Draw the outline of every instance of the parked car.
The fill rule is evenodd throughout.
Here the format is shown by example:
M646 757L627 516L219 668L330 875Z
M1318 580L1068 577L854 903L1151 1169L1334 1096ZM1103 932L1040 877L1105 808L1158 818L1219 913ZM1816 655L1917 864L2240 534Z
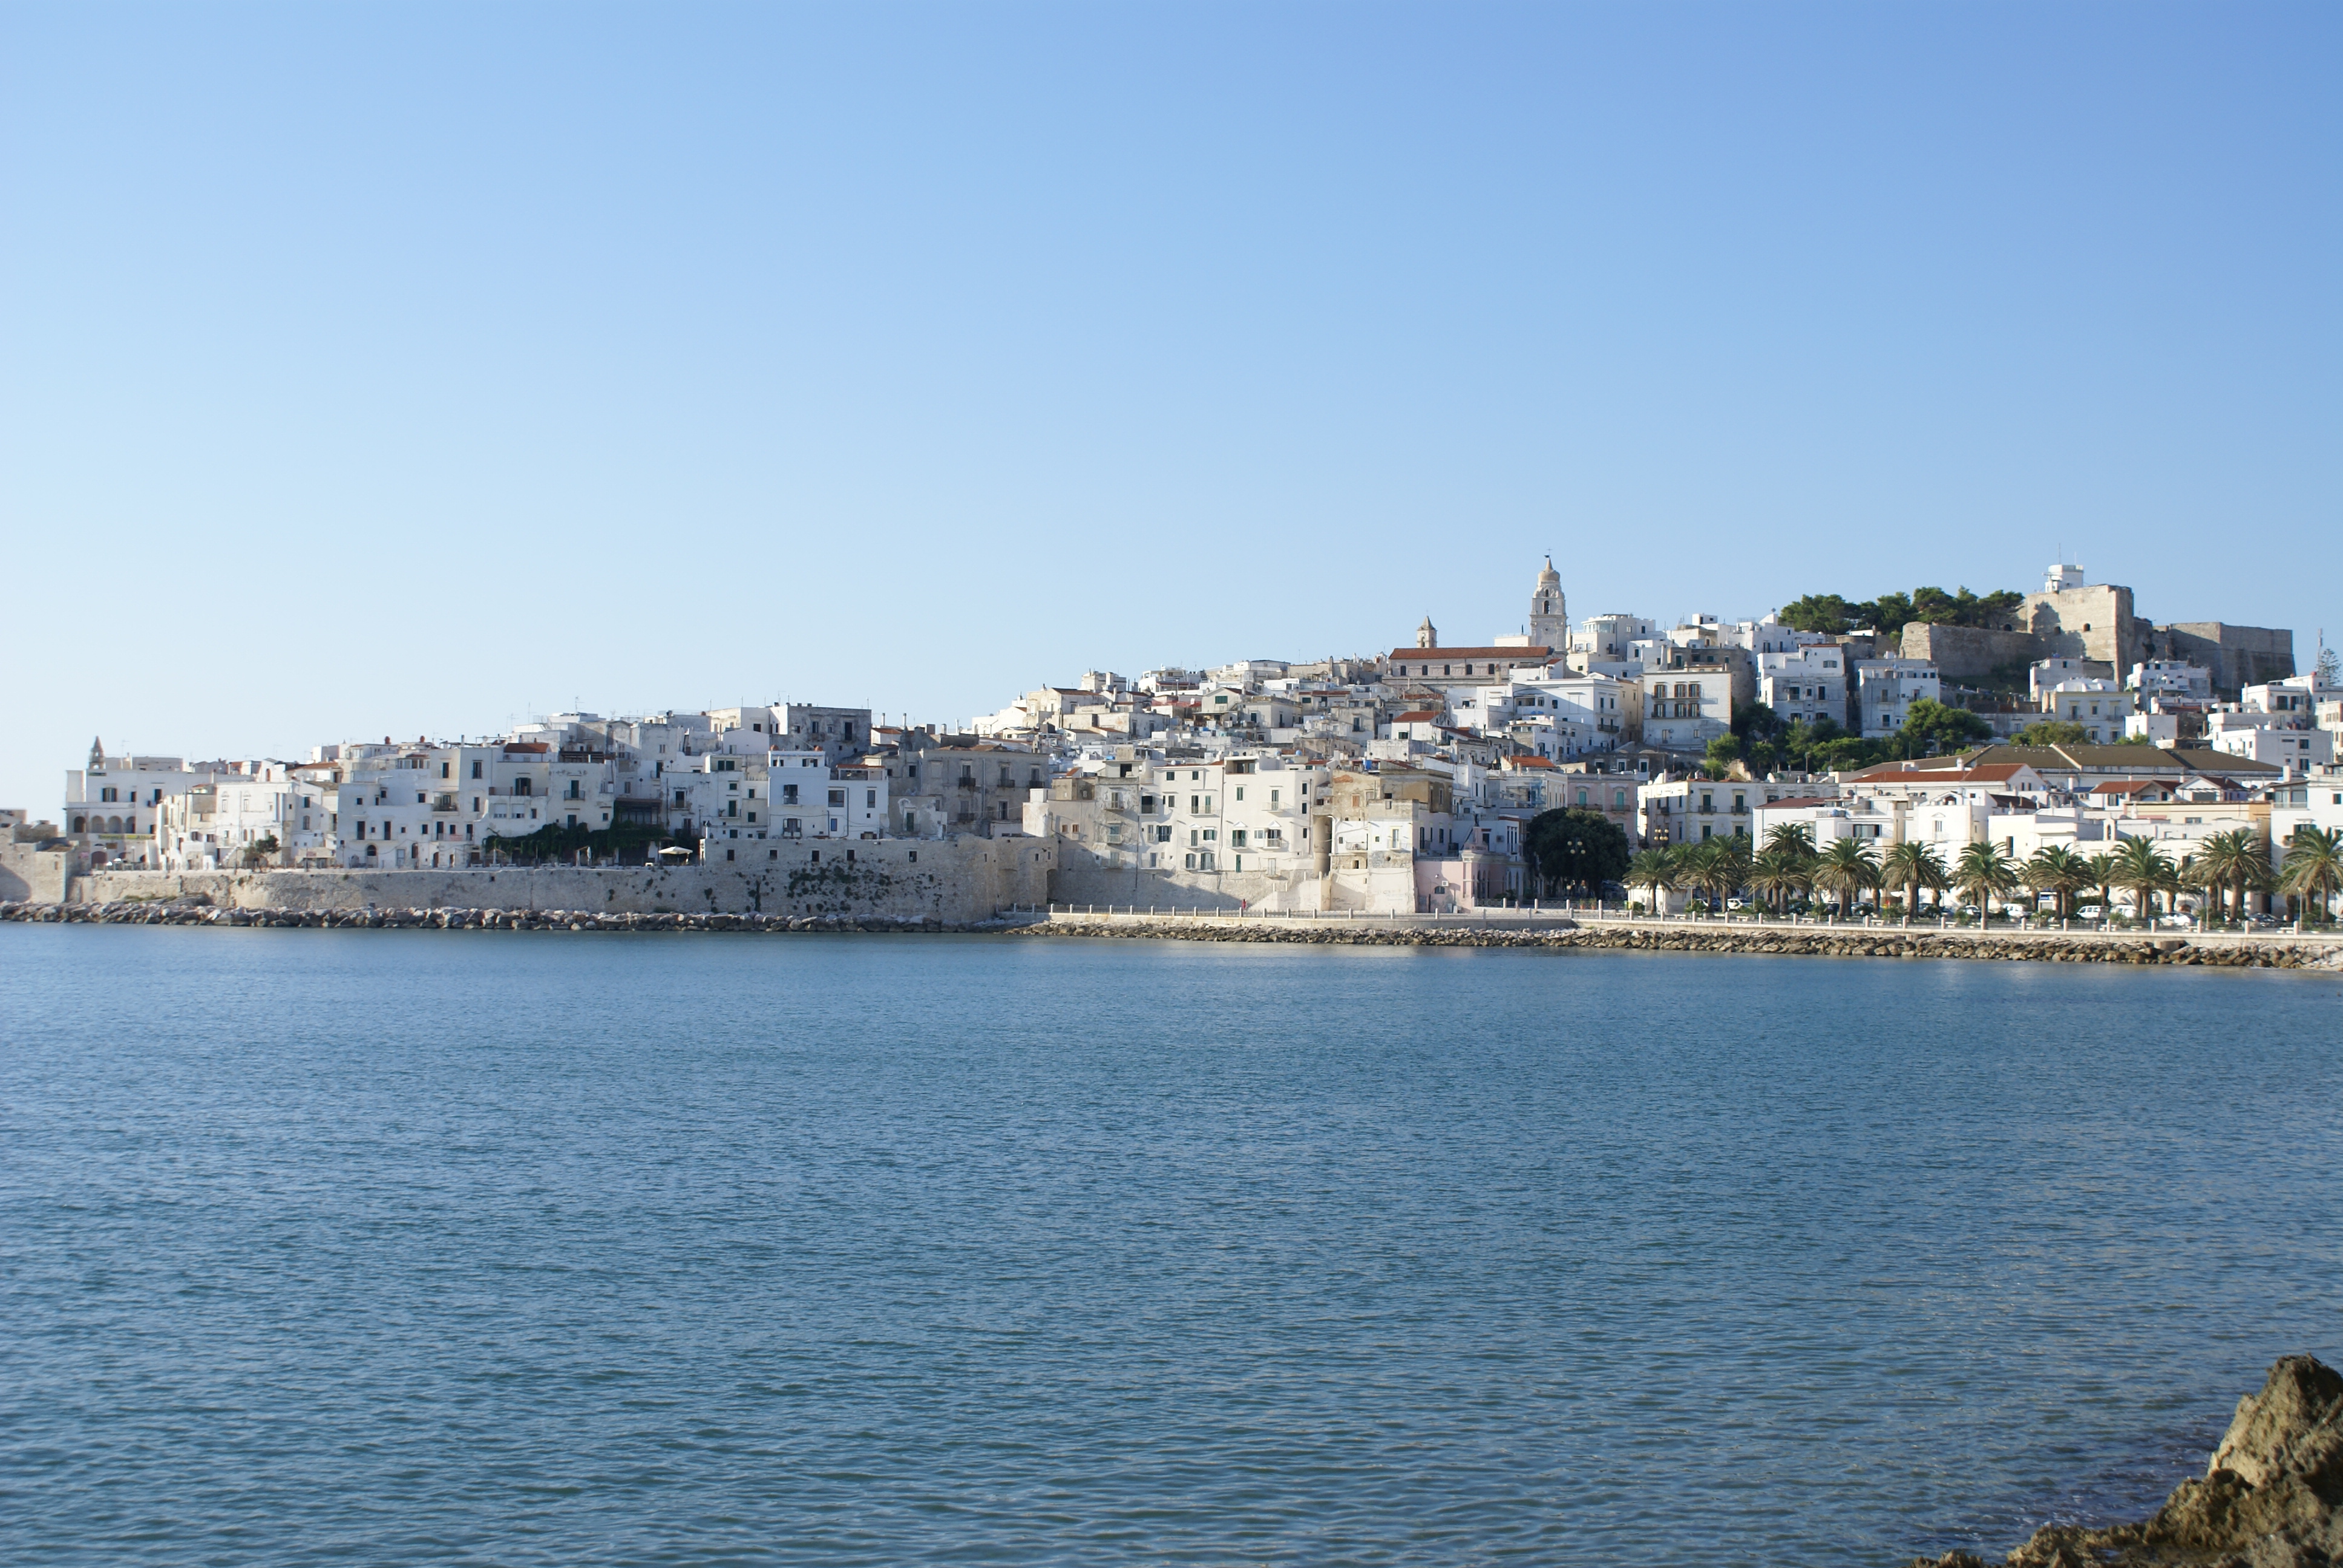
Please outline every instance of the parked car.
M2174 913L2160 917L2157 922L2158 926L2167 929L2183 930L2192 929L2196 923L2189 915Z

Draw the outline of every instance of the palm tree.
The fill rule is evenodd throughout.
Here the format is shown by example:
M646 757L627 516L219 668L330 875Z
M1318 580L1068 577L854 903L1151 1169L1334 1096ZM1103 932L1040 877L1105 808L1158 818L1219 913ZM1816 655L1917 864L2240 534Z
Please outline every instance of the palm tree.
M1777 911L1788 894L1810 887L1812 879L1812 856L1773 846L1770 834L1768 848L1754 859L1747 875L1748 884Z
M2288 840L2279 886L2297 899L2319 899L2331 917L2335 894L2343 888L2343 827L2328 830L2306 824L2297 829Z
M2201 898L2196 915L2201 920L2207 919L2211 907L2212 885L2208 866L2200 856L2193 853L2182 857L2168 884L2168 891L2187 890L2197 893Z
M1924 886L1940 890L1947 884L1947 874L1932 846L1923 841L1907 839L1891 848L1881 863L1881 875L1889 883L1902 885L1906 890L1905 907L1906 921L1916 912L1919 889Z
M2012 860L2006 851L1986 840L1966 845L1954 867L1953 886L1979 908L1981 920L1990 920L1993 901L2016 885L2016 876Z
M1745 831L1738 831L1724 840L1712 840L1719 845L1719 851L1709 863L1713 891L1720 898L1730 898L1747 886L1752 864L1751 841Z
M1747 877L1746 838L1743 834L1725 839L1710 839L1685 845L1677 852L1680 884L1706 897L1721 900L1745 885Z
M1684 844L1675 851L1679 888L1705 900L1718 873L1716 864L1723 852L1721 842L1712 839Z
M2174 868L2151 840L2142 838L2123 838L2114 854L2113 885L2134 893L2135 912L2147 919L2155 915L2154 893L2170 888L2174 879Z
M2258 873L2267 867L2268 856L2266 845L2253 830L2242 829L2213 834L2202 842L2197 859L2218 910L2227 917L2231 911L2229 890L2235 889L2235 918L2242 918L2245 912L2245 899L2249 887L2259 879Z
M2096 888L2099 895L2099 918L2103 922L2112 916L2111 894L2116 867L2115 856L2103 852L2088 857L2084 863L2090 879L2086 885Z
M1879 865L1867 842L1851 838L1834 839L1818 859L1813 877L1816 884L1837 894L1838 913L1845 915L1853 894L1876 883Z
M2071 913L2071 895L2077 889L2087 884L2089 873L2086 860L2070 847L2054 844L2042 848L2025 865L2020 875L2037 894L2045 890L2053 892L2056 914L2063 920Z
M2252 839L2252 851L2241 869L2240 903L2242 913L2244 895L2249 892L2267 894L2278 890L2278 873L2269 851L2269 840L2258 835L2249 835ZM2267 910L2267 896L2264 901Z
M1812 856L1814 849L1811 825L1801 823L1782 823L1768 830L1765 847L1767 851L1780 851L1803 856Z
M1640 852L1631 859L1625 881L1629 887L1644 887L1651 890L1655 910L1661 903L1660 894L1679 885L1677 852L1673 849L1654 848Z

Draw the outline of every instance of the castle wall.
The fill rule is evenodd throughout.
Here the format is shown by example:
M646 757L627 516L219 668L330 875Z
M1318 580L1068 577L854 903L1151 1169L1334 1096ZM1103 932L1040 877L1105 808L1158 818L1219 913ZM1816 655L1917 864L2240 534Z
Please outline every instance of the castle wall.
M2147 658L2184 659L2210 669L2216 692L2235 700L2241 688L2285 678L2296 673L2291 630L2210 623L2157 625L2148 635Z
M2095 659L2127 670L2145 657L2147 627L2134 618L2132 591L2128 588L2103 584L2026 596L2020 609L2019 624L2041 639L2039 658L2073 657Z
M2026 690L2027 666L2046 656L2043 639L2029 632L1914 623L1904 627L1899 652L1903 658L1935 661L1943 680L1964 685Z
M0 901L63 902L74 857L71 850L41 850L32 844L0 843Z

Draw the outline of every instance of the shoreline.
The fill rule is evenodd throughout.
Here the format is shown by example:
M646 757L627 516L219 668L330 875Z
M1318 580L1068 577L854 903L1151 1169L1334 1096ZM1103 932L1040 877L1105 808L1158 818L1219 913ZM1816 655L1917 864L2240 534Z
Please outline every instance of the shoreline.
M1997 1562L1966 1549L1911 1561L1907 1568L2171 1568L2186 1563L2212 1568L2325 1568L2343 1559L2343 1520L2335 1504L2343 1493L2343 1377L2312 1355L2284 1356L2272 1365L2259 1392L2242 1397L2201 1478L2183 1480L2157 1512L2146 1520L2098 1527L2046 1524Z
M689 931L908 934L1001 934L1015 928L1011 921L955 922L930 917L769 915L759 912L661 911L651 913L489 908L359 908L315 910L236 908L186 902L128 902L106 904L0 903L0 923L202 927L236 929L538 930L628 932Z
M100 904L0 902L0 923L178 926L243 929L393 930L973 935L1367 947L1458 947L2114 964L2166 967L2294 970L2343 974L2343 943L2289 936L2126 937L2088 933L1994 933L1896 928L1755 928L1743 930L1550 921L1530 926L1304 923L1204 917L1081 917L1023 913L975 922L914 917L662 911L649 912L414 907L310 910L234 908L198 902L125 902Z
M1604 923L1540 929L1391 927L1354 930L1340 925L1282 927L1274 922L1155 920L1146 923L1061 917L1016 930L1017 935L1365 946L1479 947L2020 961L2300 970L2343 972L2343 944L2286 937L2223 936L2211 941L2167 936L2132 939L2081 933L1990 933L1893 928L1752 929L1745 930L1634 927Z

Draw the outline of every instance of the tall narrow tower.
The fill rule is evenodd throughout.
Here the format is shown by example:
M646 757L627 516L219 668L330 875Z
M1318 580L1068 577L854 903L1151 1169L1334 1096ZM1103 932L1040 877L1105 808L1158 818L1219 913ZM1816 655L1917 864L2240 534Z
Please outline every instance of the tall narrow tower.
M1437 647L1437 631L1428 614L1417 628L1416 646L1420 648L1430 648Z
M1530 643L1562 653L1569 648L1569 628L1565 597L1549 555L1536 580L1527 628Z

